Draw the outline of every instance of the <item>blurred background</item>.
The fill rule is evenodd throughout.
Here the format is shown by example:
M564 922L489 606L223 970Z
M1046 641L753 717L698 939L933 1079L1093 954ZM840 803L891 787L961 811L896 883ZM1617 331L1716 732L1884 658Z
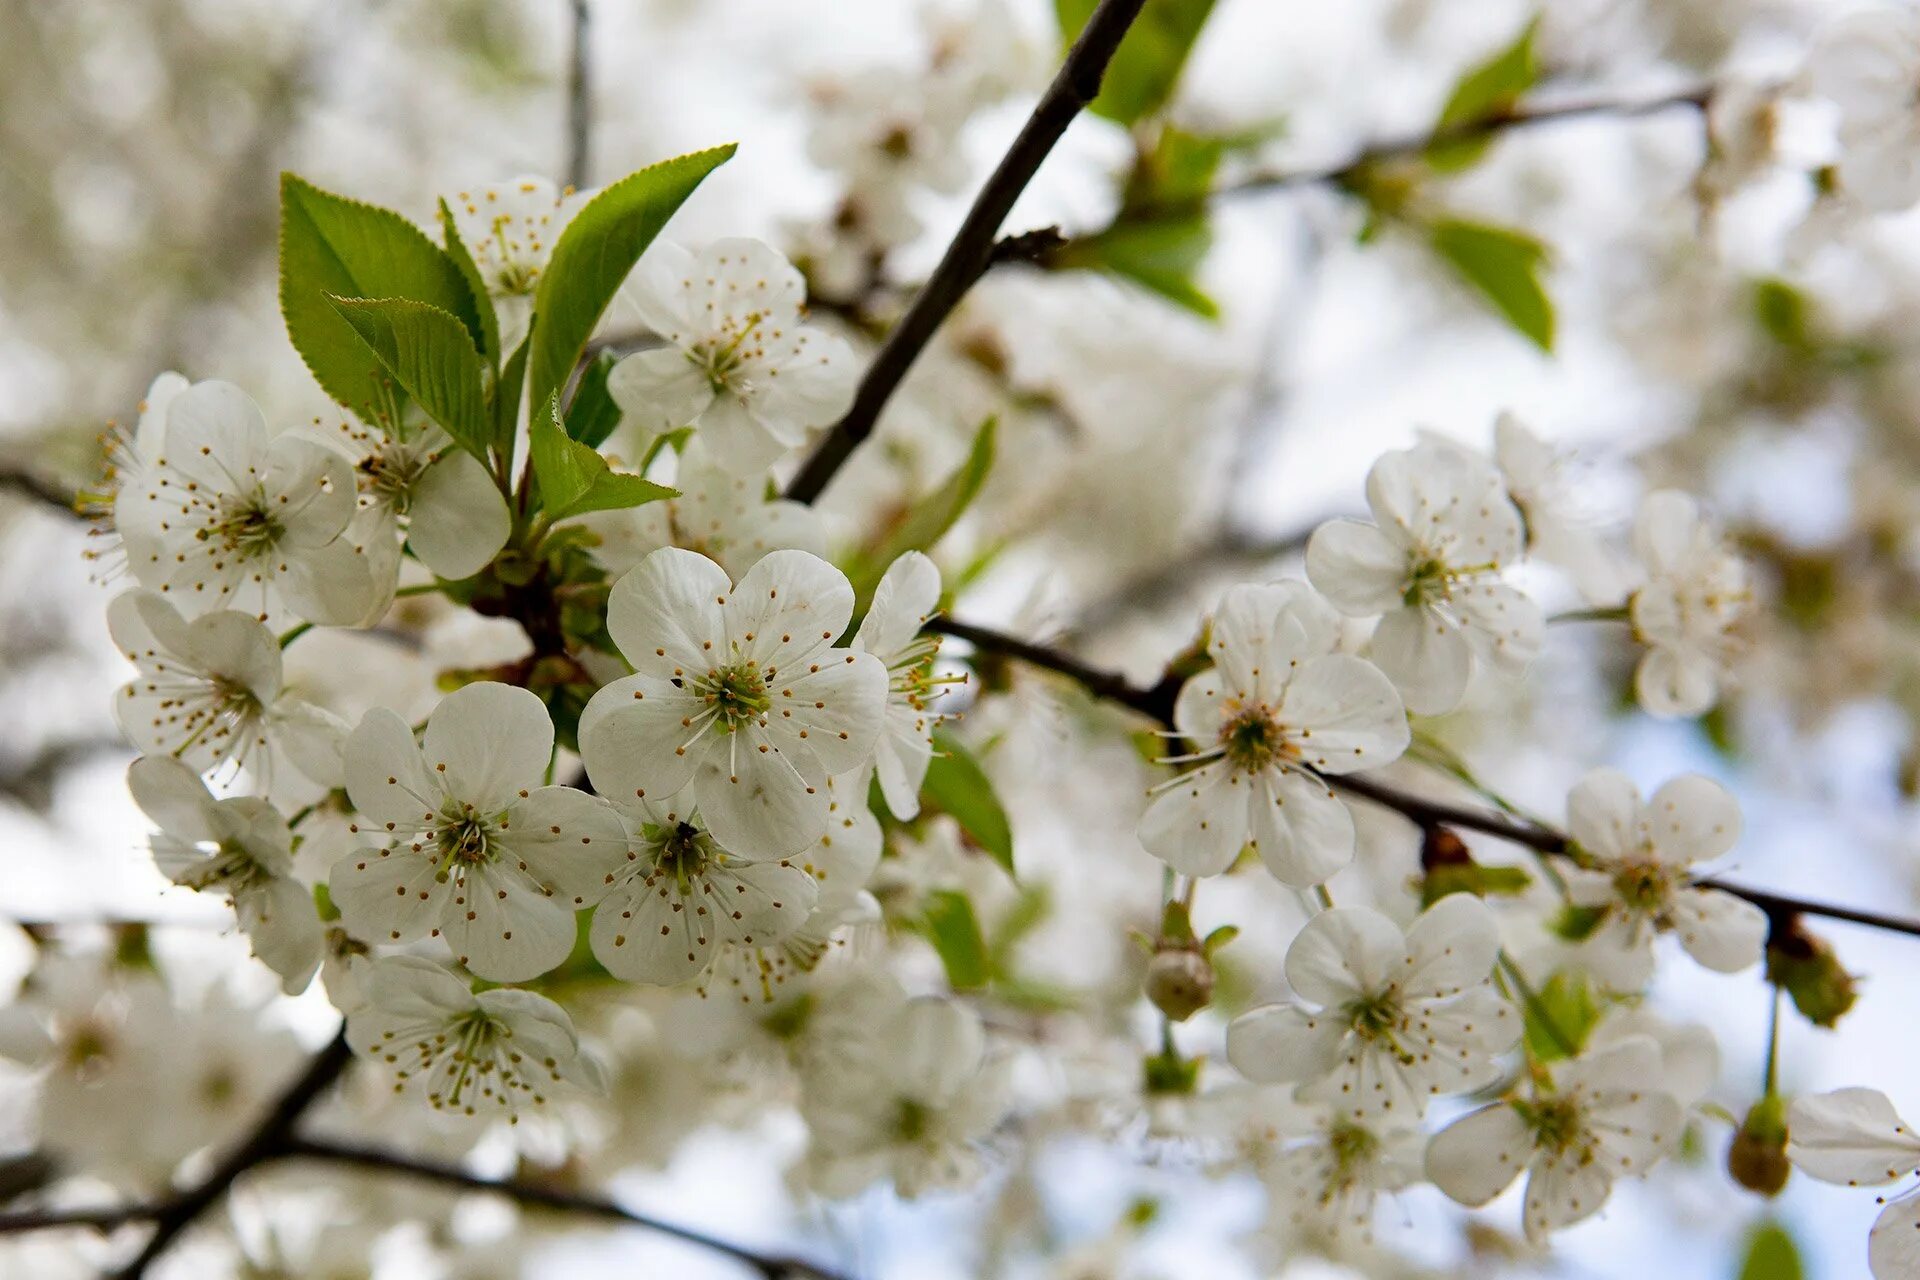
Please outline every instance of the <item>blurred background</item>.
M1298 538L1320 518L1358 510L1370 461L1427 429L1484 446L1502 410L1577 452L1582 500L1596 529L1623 528L1639 492L1671 483L1703 493L1762 569L1771 620L1750 637L1735 694L1705 723L1654 723L1623 699L1632 660L1601 631L1554 630L1527 705L1459 714L1447 737L1498 790L1551 815L1586 767L1614 762L1645 784L1694 768L1728 781L1748 813L1733 871L1746 883L1897 912L1916 909L1913 721L1920 712L1913 523L1920 500L1917 222L1835 211L1812 178L1830 158L1832 121L1811 103L1769 118L1758 162L1734 121L1711 149L1697 108L1588 116L1507 136L1484 163L1433 193L1450 210L1538 237L1557 324L1550 354L1492 311L1414 236L1371 226L1366 203L1311 182L1217 202L1190 281L1210 306L1182 306L1113 272L1005 270L982 285L889 418L870 464L829 498L844 530L858 530L866 504L942 470L885 442L996 410L1011 416L998 494L971 518L970 545L1013 544L964 596L961 617L1055 638L1145 679L1158 673L1226 582L1297 570ZM166 369L241 383L276 420L301 421L325 405L284 336L276 305L277 177L283 169L428 223L438 195L527 173L565 179L574 6L560 0L0 0L0 915L27 927L0 945L0 982L18 982L39 939L70 923L156 922L154 949L201 978L242 957L216 905L168 890L148 859L109 702L127 670L108 641L86 524L65 507L98 479L107 424L131 422L150 379ZM1219 0L1170 107L1182 127L1254 138L1239 163L1262 172L1335 167L1370 142L1421 135L1460 76L1537 16L1542 87L1570 101L1626 101L1790 79L1832 3L1805 0L1490 0L1355 0L1331 6ZM1180 1142L1122 1123L1047 1140L974 1193L908 1204L877 1192L824 1208L789 1195L781 1169L799 1134L764 1117L753 1130L701 1127L617 1184L634 1204L740 1238L826 1243L868 1277L1340 1275L1242 1247L1262 1209L1251 1188L1206 1180ZM741 148L676 218L670 237L762 236L800 259L836 213L837 180L808 156L835 86L878 67L913 76L940 24L972 21L973 0L920 8L890 0L589 0L587 186L721 140ZM1487 1238L1469 1255L1431 1187L1382 1212L1405 1273L1792 1278L1800 1271L1744 1272L1755 1231L1779 1223L1815 1277L1861 1276L1873 1199L1797 1179L1771 1204L1732 1188L1720 1168L1728 1129L1707 1124L1695 1149L1530 1260ZM1087 983L1122 962L1124 918L1152 910L1157 874L1107 790L1043 765L1054 724L994 770L1018 831L1059 906L1055 978ZM1837 925L1828 936L1863 983L1861 1005L1835 1030L1788 1026L1780 1069L1790 1091L1871 1083L1920 1116L1909 1011L1920 994L1920 942ZM1056 60L1060 33L1044 0L1008 0L1007 97L966 124L966 181L916 202L921 229L886 258L892 285L921 279ZM644 1237L552 1223L458 1261L454 1275L729 1275L727 1263ZM1662 1014L1711 1027L1723 1048L1718 1096L1738 1115L1760 1084L1769 1002L1762 981L1675 967L1656 993ZM1092 117L1076 122L1007 227L1104 227L1134 152L1125 129ZM0 1277L87 1274L72 1243L0 1240ZM464 638L429 643L378 697L425 706ZM16 1080L0 1113L0 1147L32 1146L34 1111ZM1391 879L1411 852L1383 818L1372 874ZM939 366L983 345L995 354L988 386ZM323 1001L275 1015L297 1041L325 1022ZM1271 979L1279 954L1247 950L1248 983ZM318 668L351 663L351 646L301 654ZM1512 1196L1488 1216L1510 1230Z

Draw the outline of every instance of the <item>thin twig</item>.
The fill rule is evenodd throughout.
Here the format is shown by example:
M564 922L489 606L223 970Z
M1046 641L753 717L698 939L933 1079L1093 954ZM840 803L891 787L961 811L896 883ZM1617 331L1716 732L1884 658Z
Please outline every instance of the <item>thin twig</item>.
M861 382L850 410L820 443L787 490L786 497L805 503L818 497L853 450L871 433L883 408L935 332L993 260L997 232L1012 207L1073 119L1097 96L1107 65L1145 0L1101 0L1017 138L981 190L937 267L880 349Z
M86 1227L109 1229L139 1221L157 1218L166 1210L169 1202L157 1202L83 1208L26 1210L0 1213L0 1235L68 1227Z
M591 158L590 141L592 123L591 20L589 0L572 0L572 35L568 82L567 117L567 157L565 175L567 186L583 190L588 184Z
M20 466L0 464L0 491L11 492L36 501L70 516L77 515L77 494L34 472Z
M838 1280L838 1274L800 1259L769 1255L688 1227L641 1214L603 1197L551 1188L525 1182L503 1182L476 1176L454 1165L398 1155L375 1148L294 1137L274 1158L314 1159L425 1180L470 1191L496 1193L522 1204L627 1223L734 1259L770 1280L800 1280L803 1276L824 1280Z
M1059 651L986 628L938 618L927 627L964 640L977 649L1014 658L1067 677L1098 696L1130 708L1172 729L1172 711L1181 681L1170 675L1152 688L1138 687L1119 674L1099 669ZM1315 775L1331 787L1395 811L1423 827L1447 826L1487 834L1552 856L1570 855L1570 841L1563 832L1488 810L1430 800L1362 776ZM1920 937L1920 920L1808 900L1713 878L1697 881L1701 887L1717 889L1751 902L1772 916L1808 915Z
M220 1200L243 1173L286 1149L299 1118L346 1070L353 1058L342 1031L311 1061L305 1071L276 1101L251 1132L202 1181L150 1214L156 1222L156 1230L133 1260L116 1273L118 1280L137 1280L189 1225Z

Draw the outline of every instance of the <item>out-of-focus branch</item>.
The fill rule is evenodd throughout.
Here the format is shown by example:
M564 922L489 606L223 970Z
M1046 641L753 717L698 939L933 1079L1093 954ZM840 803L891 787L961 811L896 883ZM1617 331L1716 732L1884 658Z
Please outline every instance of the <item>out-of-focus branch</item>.
M591 160L592 94L590 0L571 0L572 34L568 75L566 185L583 190L588 184Z
M818 497L853 450L872 432L883 408L935 332L994 259L997 234L1009 211L1073 119L1098 95L1107 65L1145 0L1101 0L1017 138L981 190L937 267L880 349L861 382L849 411L827 434L786 491L789 498L806 503Z
M1181 680L1171 675L1149 689L1134 685L1122 676L1096 668L1062 652L986 628L938 618L928 628L965 640L980 650L1017 659L1071 679L1096 695L1126 706L1167 727L1173 728L1172 710ZM1561 831L1485 809L1433 801L1360 775L1314 775L1330 787L1398 812L1423 828L1450 827L1482 833L1519 844L1548 856L1566 856L1571 853L1569 838ZM1920 937L1920 921L1857 908L1815 902L1714 878L1699 882L1751 902L1772 916L1809 915Z
M1294 531L1263 538L1235 529L1225 529L1162 566L1131 577L1079 610L1069 632L1075 635L1095 634L1124 618L1148 612L1168 602L1171 597L1209 571L1261 566L1302 551L1320 520Z
M312 1159L418 1179L470 1191L499 1194L524 1205L623 1222L732 1258L769 1280L838 1280L838 1274L800 1259L765 1254L685 1226L638 1213L606 1198L523 1182L503 1182L473 1175L452 1164L395 1155L381 1149L314 1140L295 1139L279 1158Z
M77 516L77 494L30 469L14 464L0 463L0 492L10 493L32 500L70 516Z

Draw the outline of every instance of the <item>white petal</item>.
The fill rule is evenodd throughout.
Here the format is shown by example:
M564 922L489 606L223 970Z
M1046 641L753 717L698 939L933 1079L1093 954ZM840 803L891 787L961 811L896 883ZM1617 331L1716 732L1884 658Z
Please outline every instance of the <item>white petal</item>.
M1299 889L1322 883L1352 861L1355 839L1351 812L1322 782L1291 771L1269 769L1247 780L1248 830L1261 860L1276 878Z
M786 453L789 445L754 417L731 390L719 393L699 419L698 433L715 464L734 474L750 475L763 473Z
M582 713L578 735L584 764L598 794L622 801L642 798L663 800L681 791L722 736L717 729L700 729L707 707L700 697L665 680L638 675L610 682L596 693Z
M439 578L457 580L472 576L491 563L509 536L511 520L504 498L484 466L466 450L451 446L448 452L428 468L416 485L410 510L408 540L415 554Z
M698 808L716 840L728 850L747 857L774 858L796 854L816 841L827 828L829 800L825 772L810 752L783 750L753 725L719 738L717 747L697 771L693 783Z
M1226 764L1217 762L1191 772L1154 799L1140 820L1137 836L1145 849L1177 871L1192 876L1217 875L1228 868L1249 840L1247 778L1232 772Z
M854 640L854 647L875 654L888 661L911 643L937 607L941 591L940 574L930 558L916 550L898 557L888 568L874 591L871 604Z
M1481 898L1458 892L1444 897L1420 914L1406 932L1407 969L1401 983L1408 993L1424 996L1447 996L1487 982L1501 945L1494 917Z
M1329 521L1316 529L1307 546L1306 569L1311 584L1343 612L1356 617L1390 612L1400 606L1409 571L1407 550L1373 524L1345 518Z
M1392 682L1374 664L1348 654L1332 654L1306 661L1287 684L1279 711L1290 741L1298 748L1305 763L1324 773L1343 774L1390 763L1403 753L1411 737L1404 706Z
M1649 494L1643 499L1636 516L1633 538L1636 553L1654 576L1661 576L1681 566L1693 550L1700 523L1699 506L1689 494L1673 490L1660 490Z
M1470 644L1457 623L1439 610L1421 607L1399 607L1383 615L1371 639L1369 652L1373 662L1398 686L1408 710L1423 715L1441 714L1456 708L1464 694L1471 670L1472 656Z
M979 1068L985 1052L985 1039L978 1015L959 1002L933 997L913 999L889 1022L890 1066L896 1085L903 1095L928 1106L943 1106Z
M763 400L767 410L805 426L821 426L836 421L851 407L861 372L852 348L838 336L809 325L803 334L798 352L765 380Z
M1521 675L1537 654L1544 636L1544 617L1538 605L1528 596L1514 588L1498 582L1475 582L1457 588L1452 595L1452 603L1464 622L1472 631L1482 653L1499 669L1513 676Z
M289 877L276 877L234 896L234 904L240 925L251 941L254 955L282 978L282 990L290 996L304 990L321 964L326 943L312 896L304 886Z
M1689 774L1672 779L1655 792L1647 804L1646 817L1653 844L1664 863L1682 866L1715 858L1731 849L1741 832L1741 815L1731 794L1717 782L1699 775Z
M131 794L143 812L165 832L190 842L217 841L222 837L216 803L198 773L168 755L147 755L136 759L128 769L127 780Z
M830 774L844 774L864 767L871 759L886 718L888 675L880 660L872 654L831 650L818 655L802 669L786 668L769 690L773 704L765 720L769 740L787 751L810 749Z
M427 767L442 775L451 795L489 814L506 808L522 790L540 785L553 752L554 728L547 709L538 696L524 688L491 681L468 684L446 696L428 717L420 750Z
M497 837L502 853L573 909L595 902L605 890L610 874L626 862L627 844L625 825L605 800L564 785L537 787L507 810L507 828Z
M408 942L422 937L441 925L446 903L452 896L452 884L438 880L436 860L424 853L415 854L403 844L395 849L358 849L347 854L334 864L329 881L330 898L351 934L369 943Z
M1616 1176L1640 1176L1673 1148L1686 1124L1683 1109L1672 1095L1643 1083L1642 1087L1631 1091L1599 1096L1591 1105L1587 1122L1602 1142L1596 1157Z
M1920 1139L1905 1125L1885 1095L1874 1089L1854 1087L1823 1094L1797 1097L1789 1106L1787 1121L1789 1133L1788 1157L1796 1167L1818 1180L1851 1186L1878 1185L1900 1179L1920 1168Z
M364 624L377 594L370 566L364 555L343 537L323 546L301 550L297 555L288 555L273 579L289 609L302 619L325 625L351 626Z
M1690 718L1702 714L1712 707L1718 696L1719 666L1712 658L1702 652L1655 646L1644 655L1636 668L1635 691L1639 702L1649 714L1664 718Z
M624 415L652 435L682 428L696 421L713 401L714 388L704 369L690 359L679 347L669 346L630 355L616 364L608 376L608 391Z
M1669 910L1670 921L1690 957L1715 972L1732 973L1744 970L1761 960L1769 925L1766 914L1755 905L1724 891L1693 889L1677 892Z
M1618 861L1637 855L1641 844L1642 805L1638 790L1631 779L1617 769L1599 768L1587 773L1568 796L1569 834L1580 847L1604 861Z
M1283 582L1265 585L1241 585L1227 591L1212 619L1209 649L1230 690L1243 696L1268 703L1277 699L1297 665L1324 657L1337 647L1341 620L1324 598L1302 582Z
M168 406L162 460L206 488L220 493L236 487L236 480L265 471L268 439L265 420L255 402L237 386L227 382L210 380L195 384L174 396Z
M1535 1165L1529 1180L1523 1212L1523 1224L1528 1238L1536 1242L1543 1240L1548 1233L1582 1220L1599 1211L1610 1197L1614 1173L1599 1160L1583 1161L1577 1153L1569 1153Z
M1526 1165L1533 1151L1532 1134L1513 1107L1505 1103L1498 1103L1467 1115L1436 1134L1426 1150L1425 1175L1444 1193L1461 1204L1476 1207L1487 1204L1503 1192Z
M791 679L802 674L805 663L830 646L848 629L854 605L854 592L845 575L821 558L807 552L789 549L772 552L755 564L732 590L724 610L727 639L740 653L759 662L763 670Z
M1271 1005L1255 1009L1234 1019L1227 1028L1226 1049L1228 1060L1241 1075L1258 1083L1311 1081L1325 1075L1338 1065L1343 1028L1335 1017L1308 1012L1292 1005Z
M722 602L731 588L724 569L706 556L675 547L663 547L653 552L616 582L609 595L607 626L613 639L638 673L664 681L689 673L702 673L726 659L726 635Z
M355 808L368 821L363 825L375 833L390 823L405 829L418 827L439 810L442 788L428 775L408 724L390 709L378 707L368 711L347 739L344 755L346 788Z
M477 976L496 982L518 982L532 979L560 964L570 954L577 936L573 911L555 897L545 894L524 874L498 862L469 868L464 882L457 886L441 922L442 931L457 959Z
M1383 987L1400 972L1406 952L1405 939L1399 928L1384 914L1367 907L1345 907L1325 910L1307 922L1288 949L1284 967L1289 985L1299 995L1322 1006L1335 1007Z

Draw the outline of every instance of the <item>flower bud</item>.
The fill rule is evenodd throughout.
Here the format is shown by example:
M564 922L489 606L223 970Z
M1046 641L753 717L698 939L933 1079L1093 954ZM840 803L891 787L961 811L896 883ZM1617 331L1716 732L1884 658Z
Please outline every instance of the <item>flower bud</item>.
M1773 929L1766 946L1766 975L1769 982L1786 990L1798 1011L1816 1025L1831 1029L1858 999L1854 976L1842 967L1827 941L1806 931L1797 917Z
M1726 1161L1730 1176L1740 1185L1762 1196L1777 1196L1787 1183L1792 1169L1786 1154L1787 1136L1784 1101L1778 1094L1769 1094L1755 1103L1731 1142Z
M1196 949L1178 947L1157 950L1148 964L1145 982L1146 994L1155 1007L1175 1022L1183 1021L1210 1004L1215 982L1214 971L1207 957Z

